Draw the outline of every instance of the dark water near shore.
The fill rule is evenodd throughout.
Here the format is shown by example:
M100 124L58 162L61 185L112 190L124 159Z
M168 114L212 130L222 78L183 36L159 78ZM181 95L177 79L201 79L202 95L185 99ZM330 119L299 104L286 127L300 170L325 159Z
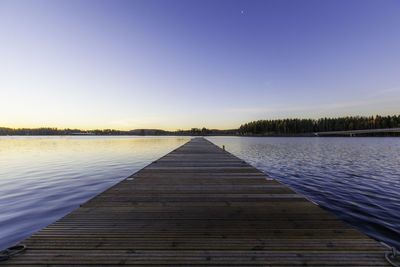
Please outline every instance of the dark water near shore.
M0 137L0 250L22 240L76 208L82 203L189 140L188 138L170 137ZM219 145L225 145L227 150L243 159L294 189L370 236L400 248L400 138L258 138L236 137L210 137L209 140Z
M400 249L400 138L359 137L307 138L262 138L240 137L213 137L208 139L218 145L225 145L227 150L297 191L356 228L374 238Z

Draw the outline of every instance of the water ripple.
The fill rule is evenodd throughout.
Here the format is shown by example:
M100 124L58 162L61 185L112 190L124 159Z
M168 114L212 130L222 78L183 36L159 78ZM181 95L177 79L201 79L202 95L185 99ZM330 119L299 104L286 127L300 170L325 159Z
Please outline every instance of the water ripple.
M243 159L307 197L354 227L374 238L400 249L400 138L268 138L226 137L211 137L211 141L219 145L224 145L228 151Z
M0 137L0 250L22 240L77 208L81 204L148 164L186 142L188 138L152 137Z

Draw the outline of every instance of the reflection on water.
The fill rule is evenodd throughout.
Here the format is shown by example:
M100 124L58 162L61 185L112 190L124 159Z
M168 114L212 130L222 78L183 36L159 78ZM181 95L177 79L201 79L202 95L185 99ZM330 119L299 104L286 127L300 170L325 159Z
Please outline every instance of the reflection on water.
M190 138L168 137L80 137L0 137L0 250L16 242L23 239L65 215L86 201L129 175L188 141Z
M374 238L396 247L400 249L400 138L350 138L346 137L322 138L261 138L239 137L210 137L209 140L221 146L225 145L227 150L289 186L325 208L340 218Z

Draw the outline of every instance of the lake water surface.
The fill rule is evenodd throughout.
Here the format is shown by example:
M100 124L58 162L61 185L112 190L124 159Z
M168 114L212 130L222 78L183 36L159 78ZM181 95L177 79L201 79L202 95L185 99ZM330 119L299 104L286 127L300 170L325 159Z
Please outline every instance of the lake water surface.
M185 137L77 137L0 137L0 249L4 249L16 242L22 240L68 213L99 193L189 140ZM207 137L217 145L225 145L227 150L302 194L365 233L390 245L400 247L400 138L260 138L238 137Z
M400 138L366 137L326 137L292 138L222 137L214 137L208 139L218 145L225 145L227 150L297 191L351 225L372 237L400 249Z
M0 251L18 241L22 240L75 209L81 204L162 156L188 141L191 138L167 137L90 137L86 136L64 137L0 137Z

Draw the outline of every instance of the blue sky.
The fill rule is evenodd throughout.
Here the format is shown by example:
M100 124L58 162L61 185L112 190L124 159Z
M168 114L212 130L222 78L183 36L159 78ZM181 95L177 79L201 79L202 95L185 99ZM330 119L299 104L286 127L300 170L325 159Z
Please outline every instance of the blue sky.
M293 117L308 118L383 114L400 114L400 1L381 0L289 1L148 1L91 1L87 0L29 1L0 1L0 125L11 127L42 127L112 128L123 129L148 128L178 129L196 127L219 128L234 128L250 120Z

